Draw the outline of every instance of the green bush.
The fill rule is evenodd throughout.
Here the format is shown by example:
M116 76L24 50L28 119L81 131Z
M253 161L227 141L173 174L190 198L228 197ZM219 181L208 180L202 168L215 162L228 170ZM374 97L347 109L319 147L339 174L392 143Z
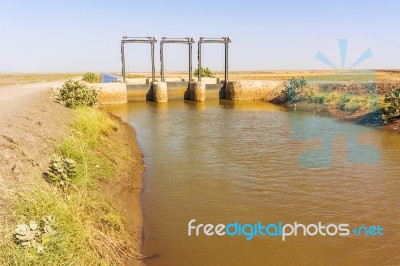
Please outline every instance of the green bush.
M351 101L352 95L348 93L345 93L341 95L338 100L337 104L338 108L342 111L346 111L347 110L347 106Z
M301 89L305 88L307 86L307 82L305 78L304 77L298 78L291 77L288 81L287 81L285 86L286 90L285 90L288 100L288 102L293 102L296 100L300 100L298 99L302 97L299 97L302 93Z
M384 98L385 106L382 111L382 116L384 123L388 123L400 118L400 88L398 88L393 90L386 93Z
M76 174L76 164L75 160L61 156L57 155L53 155L52 159L50 160L48 180L50 182L57 186L64 188L70 183L71 179L75 178Z
M99 76L97 74L90 72L88 72L83 75L83 80L87 82L92 83L97 82L99 80Z
M78 81L68 80L64 84L60 90L59 95L60 93L60 99L63 104L67 107L71 108L75 108L85 106L94 106L97 102L97 95L96 91L92 88L90 88L86 85Z
M329 94L324 92L320 92L313 95L310 97L310 101L317 104L327 104L329 100Z
M360 110L371 112L375 112L377 109L379 104L378 101L379 99L376 97L366 96L362 96L354 95L350 93L344 93L337 99L336 106L342 111L354 113Z
M208 67L206 68L201 68L201 77L207 77L214 78L215 76L209 68ZM194 71L194 76L198 76L199 72L198 68L197 67Z

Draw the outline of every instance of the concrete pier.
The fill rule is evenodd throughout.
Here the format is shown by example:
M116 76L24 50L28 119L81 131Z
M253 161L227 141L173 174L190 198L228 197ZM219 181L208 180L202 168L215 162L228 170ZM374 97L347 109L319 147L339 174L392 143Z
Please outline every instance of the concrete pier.
M153 101L156 102L168 102L168 96L167 83L165 82L157 82L153 83Z
M190 84L190 88L189 92L190 96L190 100L194 101L203 102L206 100L206 87L204 83L200 82L191 82Z

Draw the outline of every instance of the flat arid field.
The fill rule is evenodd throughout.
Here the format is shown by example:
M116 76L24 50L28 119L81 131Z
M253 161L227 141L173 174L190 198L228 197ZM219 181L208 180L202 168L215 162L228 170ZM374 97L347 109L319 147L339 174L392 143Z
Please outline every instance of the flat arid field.
M81 73L21 73L3 73L1 74L0 75L0 86L15 85L26 84L31 83L50 82L54 81L61 80L78 77L82 75Z
M286 80L292 77L302 77L309 78L314 80L318 80L319 76L325 78L326 76L345 75L352 76L356 79L358 79L360 74L358 70L273 70L269 71L229 71L229 80L260 80L273 79ZM400 82L400 69L394 69L392 70L376 70L376 82ZM187 78L188 76L187 72L166 72L165 77L171 77ZM136 72L134 73L128 73L127 76L138 77L143 77L150 78L152 73L146 72ZM224 72L218 71L213 71L216 77L223 78L224 76ZM119 73L115 72L114 74L118 75Z

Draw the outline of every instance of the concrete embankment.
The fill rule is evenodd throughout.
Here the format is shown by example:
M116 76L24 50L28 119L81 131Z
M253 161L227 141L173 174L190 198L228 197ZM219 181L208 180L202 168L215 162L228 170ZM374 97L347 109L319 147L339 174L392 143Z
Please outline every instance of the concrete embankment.
M229 81L227 87L218 79L206 79L199 82L193 82L172 80L168 80L164 82L157 81L153 84L148 80L142 80L130 81L126 83L117 82L111 83L87 84L97 90L100 103L105 104L114 104L130 102L145 101L150 101L163 102L179 100L205 101L208 99L225 99L237 101L244 100L270 100L279 95L284 88L284 81L280 80L257 80Z

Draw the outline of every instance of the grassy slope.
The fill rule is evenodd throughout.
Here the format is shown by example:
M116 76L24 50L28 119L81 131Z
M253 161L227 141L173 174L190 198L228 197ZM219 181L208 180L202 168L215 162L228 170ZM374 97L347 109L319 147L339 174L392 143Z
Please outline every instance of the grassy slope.
M59 147L57 153L77 161L77 175L66 191L57 188L39 177L34 182L25 184L9 201L5 216L5 220L0 227L3 236L0 240L0 262L5 265L105 265L122 264L129 257L141 258L134 248L128 241L127 234L118 211L105 200L98 189L100 180L108 179L112 174L111 161L102 155L103 141L112 130L118 130L118 123L101 110L89 108L77 109L77 115L70 134ZM30 248L25 249L20 247L13 242L13 230L18 223L28 222L32 220L40 221L41 217L49 214L54 215L56 220L55 228L57 233L46 247L43 255ZM114 142L115 148L123 152L124 148L118 142Z

